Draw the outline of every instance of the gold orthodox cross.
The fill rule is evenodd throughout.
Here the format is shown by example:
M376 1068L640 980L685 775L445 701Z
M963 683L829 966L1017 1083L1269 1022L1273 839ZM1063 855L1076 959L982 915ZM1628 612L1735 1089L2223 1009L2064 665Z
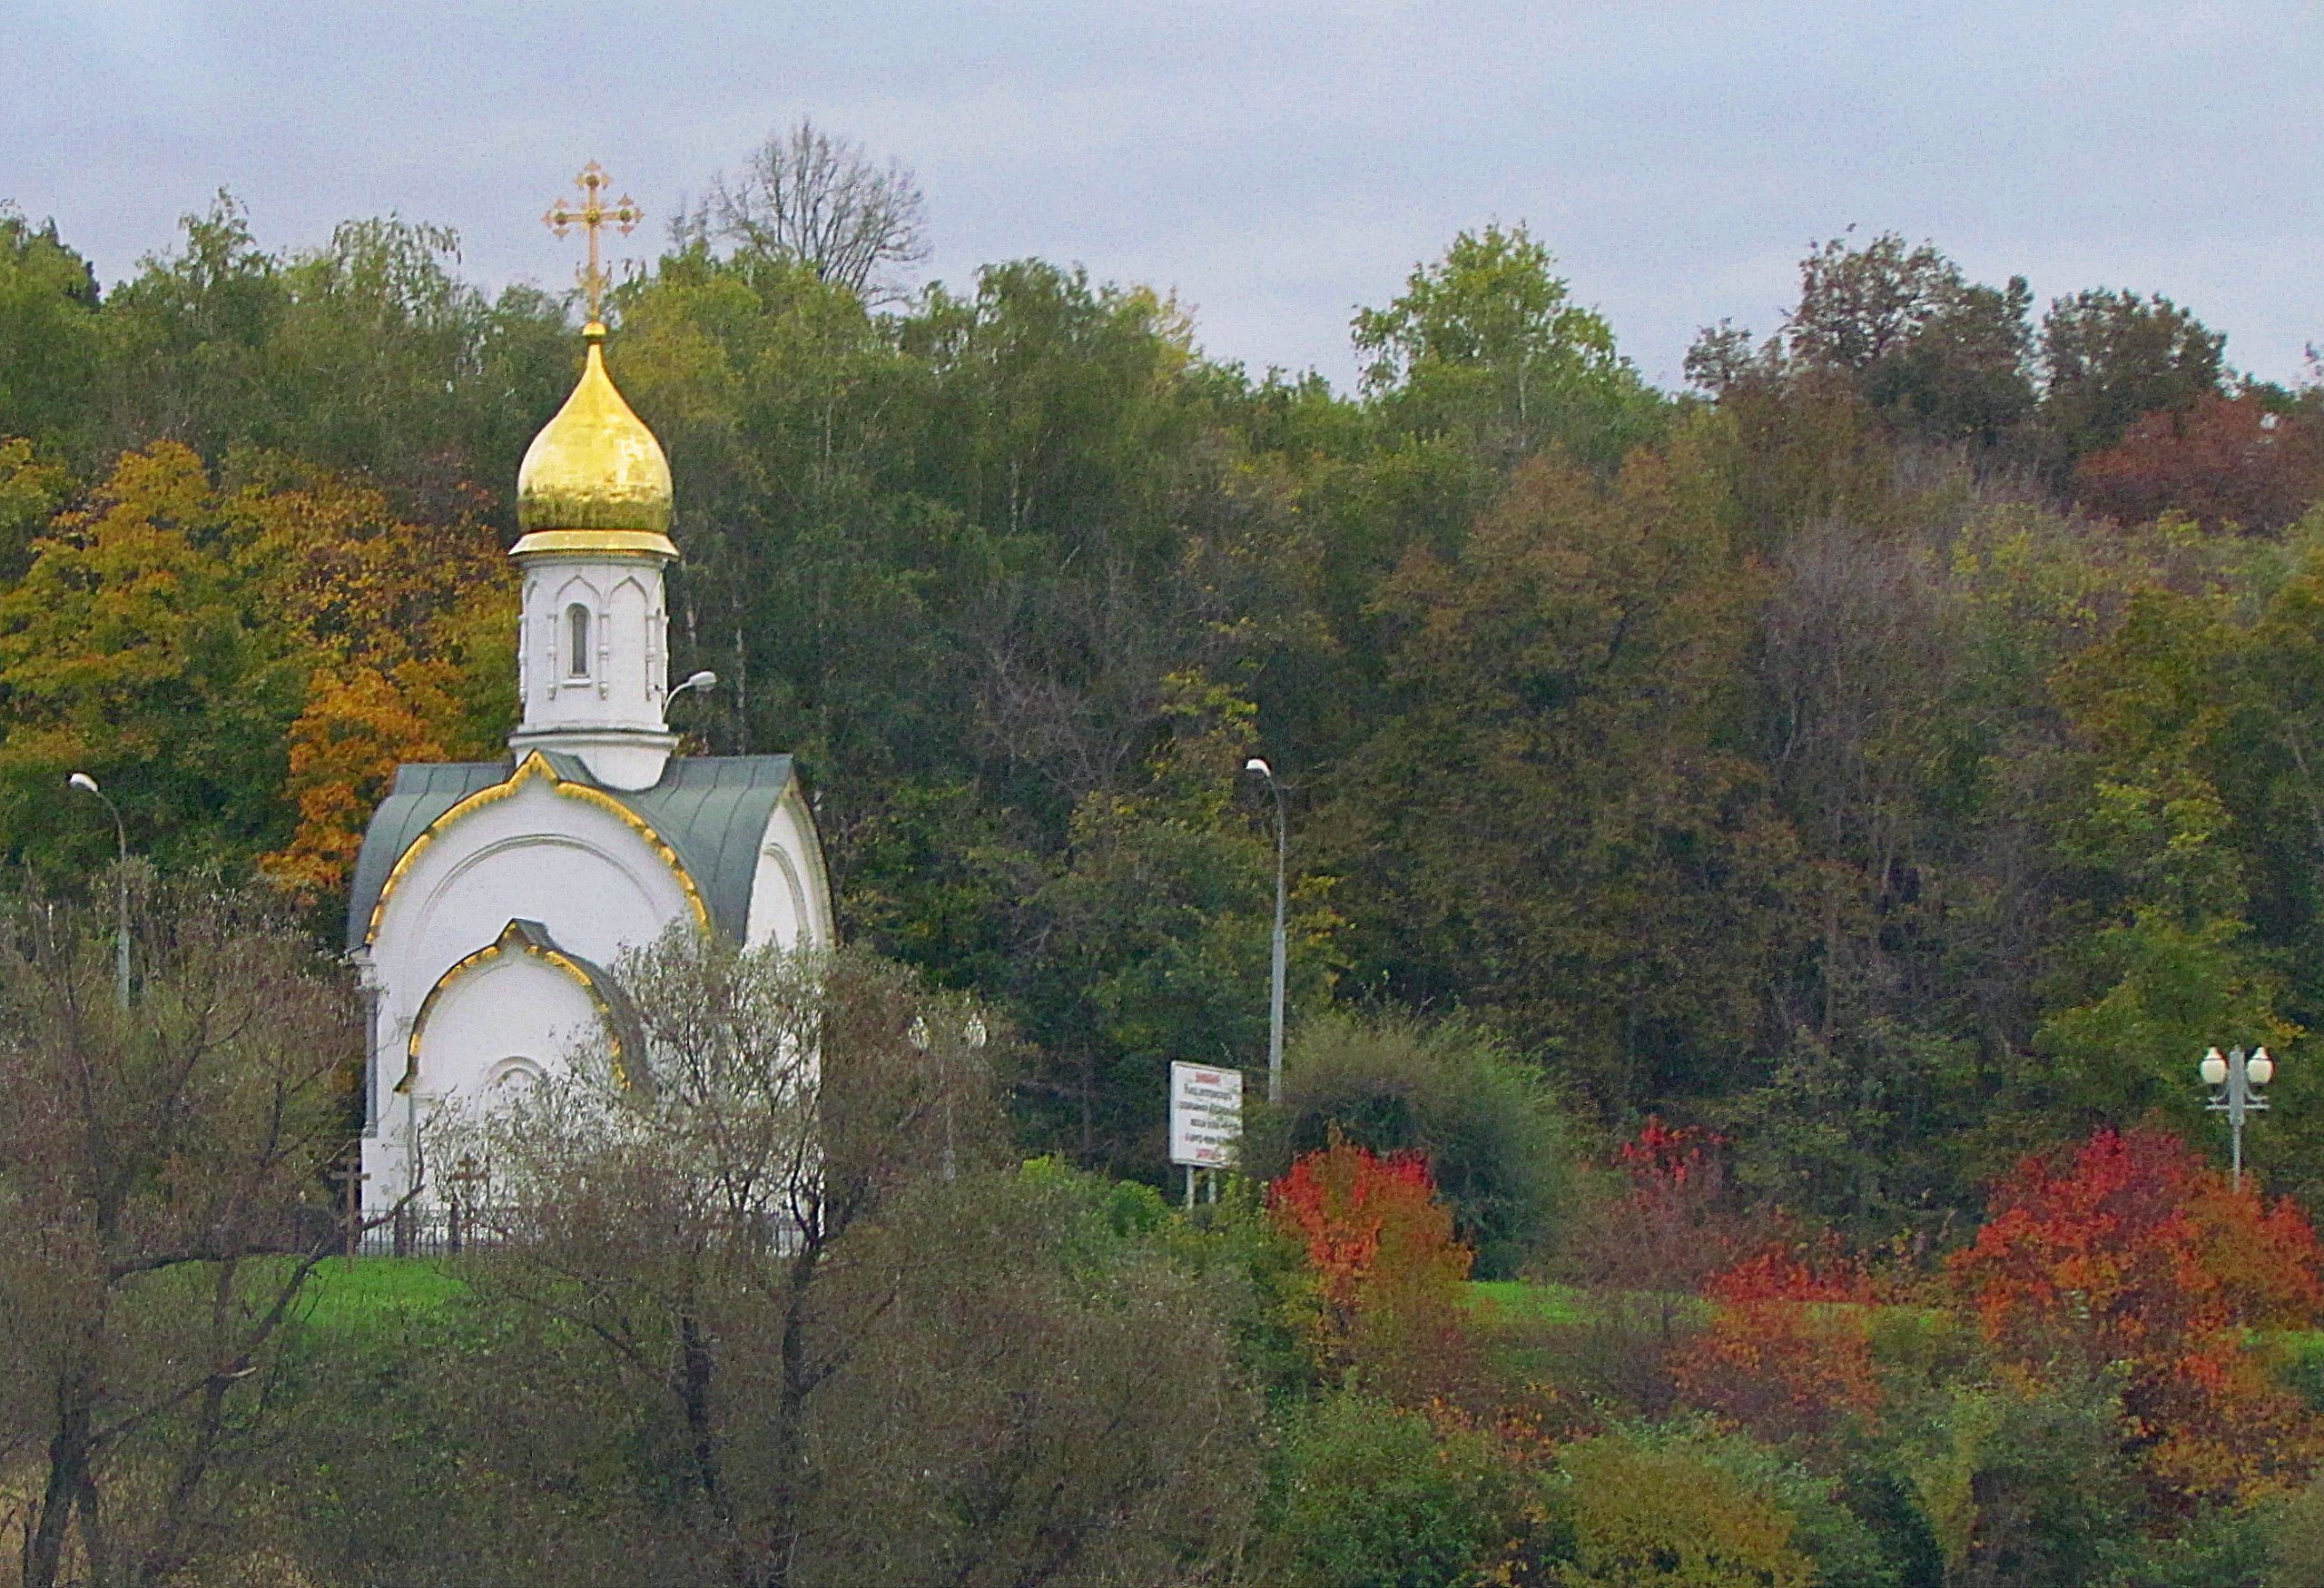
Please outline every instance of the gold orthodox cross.
M560 198L543 216L545 223L561 239L576 224L586 231L588 260L577 277L587 299L590 322L600 323L603 293L608 283L600 261L599 239L600 230L609 222L626 236L643 218L643 212L628 194L608 205L601 196L610 182L603 169L594 161L587 163L576 178L584 194L577 207Z

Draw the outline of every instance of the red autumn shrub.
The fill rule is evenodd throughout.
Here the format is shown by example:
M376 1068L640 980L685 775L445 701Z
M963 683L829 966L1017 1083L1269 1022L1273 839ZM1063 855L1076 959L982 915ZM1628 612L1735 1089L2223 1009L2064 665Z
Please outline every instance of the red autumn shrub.
M1622 1176L1618 1191L1600 1205L1569 1241L1577 1274L1593 1286L1624 1291L1682 1296L1695 1292L1706 1277L1732 1261L1745 1238L1745 1225L1730 1194L1724 1165L1724 1138L1701 1127L1672 1127L1651 1116L1637 1136L1618 1149L1615 1167Z
M1748 1239L1748 1225L1726 1175L1724 1139L1700 1127L1672 1126L1650 1117L1635 1138L1620 1146L1607 1171L1594 1176L1561 1244L1569 1275L1595 1292L1581 1317L1556 1330L1552 1353L1561 1387L1573 1396L1650 1422L1669 1415L1678 1406L1679 1393L1670 1370L1676 1350L1701 1328L1700 1287L1707 1277L1732 1262Z
M2162 1497L2230 1495L2250 1484L2304 1474L2324 1446L2315 1417L2269 1374L2262 1331L2308 1326L2324 1307L2318 1242L2310 1224L2287 1198L2268 1206L2253 1189L2238 1190L2175 1137L2157 1129L2104 1130L2064 1157L2030 1159L1994 1189L1989 1218L1972 1247L1953 1259L1954 1284L2003 1360L2033 1376L2108 1376L2119 1386L2126 1414L2125 1441Z
M1380 1154L1335 1139L1328 1148L1303 1155L1269 1190L1269 1211L1277 1228L1301 1244L1315 1278L1324 1307L1318 1353L1327 1366L1354 1370L1376 1393L1415 1406L1448 1391L1467 1356L1465 1289L1473 1253L1455 1238L1451 1211L1436 1196L1426 1158L1413 1151Z
M1830 1241L1817 1247L1772 1242L1709 1277L1702 1291L1712 1310L1709 1327L1678 1349L1672 1363L1673 1374L1685 1398L1770 1441L1827 1432L1850 1417L1871 1415L1880 1401L1869 1345L1869 1325L1876 1291L1863 1266Z
M2125 522L2142 522L2171 510L2217 528L2231 522L2251 531L2271 530L2291 522L2324 495L2324 423L2310 412L2272 413L2255 397L2230 398L2213 393L2188 409L2158 409L2133 423L2116 445L2083 458L2075 470L2074 494L2085 506Z

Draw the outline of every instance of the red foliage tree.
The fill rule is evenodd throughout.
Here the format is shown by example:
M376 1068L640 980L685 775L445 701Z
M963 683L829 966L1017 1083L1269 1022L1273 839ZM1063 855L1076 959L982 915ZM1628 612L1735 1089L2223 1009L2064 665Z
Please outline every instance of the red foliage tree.
M2152 412L2133 423L2116 445L2085 457L2075 469L2075 495L2086 507L2125 522L2141 522L2176 510L2214 528L2232 523L2250 530L2271 530L2295 520L2324 495L2324 419L2305 410L2287 415L2271 412L2254 396L2233 398L2212 394L2189 407Z
M2309 1325L2324 1307L2317 1238L2307 1219L2287 1198L2269 1206L2254 1190L2237 1191L2175 1137L2157 1129L2104 1130L2063 1158L2031 1158L1994 1189L1990 1217L1973 1247L1954 1258L1953 1281L2003 1360L2037 1377L2064 1373L2112 1377L2126 1411L2125 1439L2160 1494L2182 1500L2233 1494L2248 1484L2302 1474L2322 1449L2317 1420L2269 1374L2260 1331Z
M1335 1139L1328 1148L1303 1155L1269 1190L1270 1214L1277 1228L1301 1244L1324 1303L1318 1350L1326 1366L1354 1370L1370 1386L1393 1398L1419 1403L1448 1390L1466 1357L1464 1284L1473 1254L1454 1237L1452 1212L1436 1196L1426 1157L1414 1151L1380 1154Z
M1861 1263L1829 1241L1815 1246L1771 1242L1709 1277L1702 1290L1713 1311L1710 1326L1679 1349L1671 1367L1682 1394L1690 1401L1773 1441L1827 1432L1848 1419L1874 1414L1880 1399L1869 1344L1870 1308L1878 1299L1872 1279Z

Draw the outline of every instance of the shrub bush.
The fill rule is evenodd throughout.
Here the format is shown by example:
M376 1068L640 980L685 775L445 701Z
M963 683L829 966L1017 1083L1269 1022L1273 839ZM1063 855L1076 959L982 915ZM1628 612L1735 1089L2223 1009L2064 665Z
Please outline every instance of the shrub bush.
M1572 1588L1892 1588L1896 1579L1866 1525L1834 1498L1830 1484L1748 1438L1684 1424L1616 1431L1577 1442L1562 1451L1550 1504L1555 1524L1556 1582Z
M1541 1250L1571 1189L1571 1160L1562 1115L1541 1076L1482 1028L1460 1019L1426 1023L1405 1018L1365 1020L1329 1014L1304 1023L1286 1050L1285 1095L1278 1104L1253 1108L1244 1153L1253 1173L1272 1179L1296 1156L1326 1146L1334 1133L1376 1152L1416 1151L1427 1156L1462 1238L1476 1251L1479 1277L1512 1277Z
M1296 1428L1285 1446L1257 1580L1285 1588L1442 1588L1472 1582L1526 1525L1527 1482L1488 1436L1462 1431L1441 1435L1427 1418L1358 1395L1340 1395L1321 1402Z

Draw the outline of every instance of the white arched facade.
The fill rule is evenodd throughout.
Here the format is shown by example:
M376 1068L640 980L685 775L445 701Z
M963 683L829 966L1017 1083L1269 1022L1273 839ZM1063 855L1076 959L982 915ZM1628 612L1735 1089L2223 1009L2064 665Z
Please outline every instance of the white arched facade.
M829 891L810 812L784 762L674 763L672 775L733 770L758 776L724 785L766 791L758 801L719 809L716 868L701 876L641 809L657 810L648 800L608 791L533 754L509 774L456 800L408 839L379 885L355 955L373 991L364 1150L367 1207L391 1207L426 1169L428 1122L490 1104L507 1086L560 1074L578 1047L610 1048L615 1067L645 1062L613 972L625 952L648 945L670 928L732 933L751 946L821 947L834 942ZM737 818L752 824L747 849L733 830ZM758 774L782 767L777 784Z
M811 811L794 783L784 791L761 842L754 867L745 942L754 948L771 943L785 949L836 942L836 925L832 918L831 892Z

